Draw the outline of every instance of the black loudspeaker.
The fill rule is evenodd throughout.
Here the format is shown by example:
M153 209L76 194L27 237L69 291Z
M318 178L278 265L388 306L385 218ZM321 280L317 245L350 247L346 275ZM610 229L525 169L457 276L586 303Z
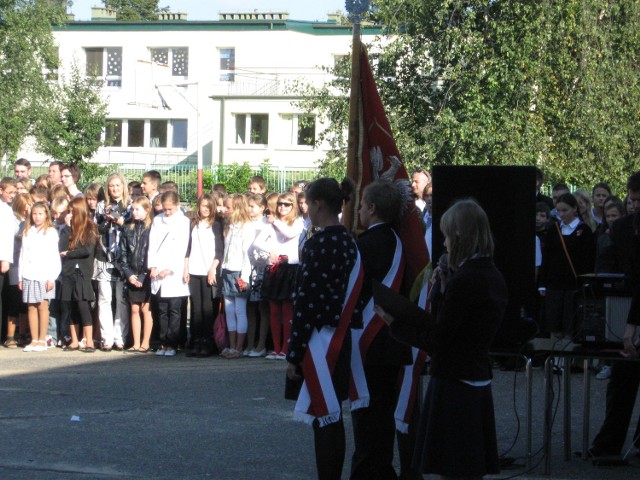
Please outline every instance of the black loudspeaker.
M509 292L509 301L503 323L493 345L499 347L519 344L534 336L537 328L535 322L528 320L533 313L536 305L535 298L535 167L453 166L435 166L432 171L433 183L433 217L432 258L434 263L444 251L444 239L439 227L441 217L454 201L463 198L473 198L479 203L488 215L495 242L494 260L505 279Z

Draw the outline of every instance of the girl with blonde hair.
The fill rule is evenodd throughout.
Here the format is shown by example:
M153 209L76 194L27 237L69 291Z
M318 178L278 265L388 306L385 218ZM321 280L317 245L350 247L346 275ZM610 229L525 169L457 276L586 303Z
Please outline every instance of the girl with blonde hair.
M270 316L270 323L274 349L266 358L284 360L286 356L286 348L291 329L291 323L293 312L293 303L292 299L296 283L296 278L299 261L298 249L300 236L304 228L304 222L299 215L295 195L289 191L278 196L276 204L275 218L268 228L264 229L255 241L254 248L268 253L269 259L269 265L265 271L262 285L261 294L264 299L269 300Z
M126 281L126 296L130 304L130 317L133 340L133 346L126 352L145 353L149 351L153 322L150 309L151 286L147 263L150 230L153 216L151 203L145 196L137 196L131 204L132 221L125 226L121 235L119 246L118 265Z
M248 204L244 195L236 194L226 199L225 204L227 208L228 218L224 238L224 252L222 264L222 294L224 298L225 311L230 343L230 347L221 352L222 356L229 359L241 358L248 326L247 313L247 306L251 268L249 257L249 250L255 237L255 231L251 221Z

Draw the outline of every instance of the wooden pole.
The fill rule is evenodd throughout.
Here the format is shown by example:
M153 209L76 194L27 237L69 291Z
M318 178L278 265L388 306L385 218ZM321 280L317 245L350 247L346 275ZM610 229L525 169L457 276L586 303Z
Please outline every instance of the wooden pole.
M358 163L359 137L360 124L359 119L361 90L360 85L360 58L361 54L360 21L359 15L355 15L354 18L352 48L352 60L349 118L346 175L356 184L360 173ZM357 210L358 198L353 198L350 202L346 204L343 212L342 223L351 233L357 229Z

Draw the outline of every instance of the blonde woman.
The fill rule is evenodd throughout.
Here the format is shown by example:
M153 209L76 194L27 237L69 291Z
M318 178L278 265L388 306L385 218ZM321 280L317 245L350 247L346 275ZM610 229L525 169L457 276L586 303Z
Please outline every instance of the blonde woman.
M222 294L224 298L225 312L229 334L230 347L221 352L221 356L230 359L241 358L248 328L247 311L247 303L249 295L249 286L251 270L249 251L255 237L255 230L251 221L248 204L244 195L236 194L226 199L225 204L227 208L228 218L224 236L224 252L222 264Z
M130 212L127 208L128 202L128 193L126 181L122 175L117 172L108 176L107 183L106 198L104 202L99 202L96 208L96 219L100 236L100 242L96 250L96 266L93 279L98 281L98 303L100 323L102 350L107 352L114 348L122 351L129 328L129 307L123 293L125 279L116 264L118 247L123 226L130 217ZM115 311L111 308L114 292L116 299Z
M599 223L595 219L592 214L592 210L591 197L587 191L582 189L579 189L574 192L574 196L577 202L579 215L582 221L591 229L592 233L595 233L598 227Z
M254 244L254 248L269 253L269 265L264 275L261 292L263 298L269 301L270 311L270 321L274 350L265 358L285 360L287 343L290 335L293 312L293 304L292 299L294 291L299 260L299 238L304 228L304 222L299 215L295 195L289 191L278 196L276 204L276 210L273 221L268 228L263 229Z

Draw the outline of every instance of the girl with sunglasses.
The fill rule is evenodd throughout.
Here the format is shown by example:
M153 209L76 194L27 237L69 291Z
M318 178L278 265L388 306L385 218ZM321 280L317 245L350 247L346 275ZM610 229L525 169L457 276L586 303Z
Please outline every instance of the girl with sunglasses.
M305 225L299 215L295 195L289 191L280 195L277 200L275 218L269 228L265 228L256 239L254 247L269 254L269 265L265 271L261 291L262 298L269 301L270 311L270 321L274 350L265 358L285 360L287 343L290 335L293 312L292 296L294 291L299 258L298 249L299 238Z

